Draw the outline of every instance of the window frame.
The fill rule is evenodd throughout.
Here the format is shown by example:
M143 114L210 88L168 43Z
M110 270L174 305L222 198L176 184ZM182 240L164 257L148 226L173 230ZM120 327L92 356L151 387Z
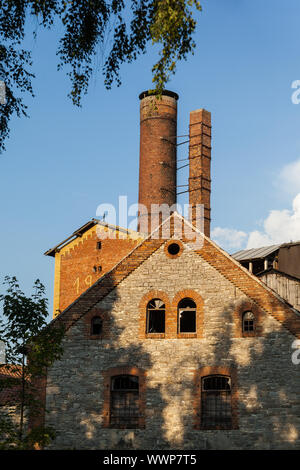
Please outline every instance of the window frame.
M110 338L110 329L111 325L110 312L104 309L97 307L93 307L85 316L84 314L83 320L85 327L84 335L87 340L101 340ZM92 319L95 317L100 317L102 320L102 329L101 334L96 335L92 334Z
M257 304L252 301L246 299L244 300L238 301L233 312L234 328L234 337L236 338L259 337L264 336L264 331L262 319L265 314ZM251 312L254 316L254 331L245 332L243 328L243 315L247 312Z
M242 332L243 336L253 336L255 335L256 325L256 317L252 310L245 310L242 314ZM245 316L249 314L249 313L252 315L253 319L252 318L253 328L250 330L246 330L245 327L245 321L249 321L250 320L245 320Z
M139 305L139 340L150 339L157 339L155 340L171 337L169 329L171 328L169 322L170 318L171 306L170 301L168 295L164 291L154 290L150 290L142 296ZM147 307L149 302L154 299L160 299L165 305L165 333L147 333ZM175 333L176 336L176 330Z
M134 429L138 428L139 412L139 376L135 375L125 374L120 375L112 376L110 382L110 414L109 419L111 428L122 429ZM113 385L115 380L121 378L126 378L136 378L138 386L137 389L133 388L122 388L114 389ZM130 410L130 404L128 407L128 402L136 402L137 414L136 416L132 416L132 422L130 422L130 418L126 423L125 417L128 410ZM125 405L121 409L124 413L113 413L115 406L118 402ZM130 399L134 396L134 400ZM122 420L125 422L122 425Z
M166 329L166 305L162 298L154 298L150 300L149 300L146 307L146 336L149 337L160 337L164 338L165 337ZM153 312L162 312L163 310L163 321L164 331L158 332L149 331L150 318L150 314ZM157 308L153 308L149 307L150 303L155 301L159 301L163 304Z
M95 315L91 318L90 325L90 336L101 336L103 332L103 319L101 315ZM99 319L101 322L101 329L100 333L95 333L94 330L94 321Z
M194 385L195 389L194 408L194 430L221 430L225 431L239 428L238 421L238 394L237 371L236 367L228 366L205 366L194 371ZM229 378L231 383L231 427L205 427L202 422L202 379L211 376L223 376Z
M140 368L129 366L122 366L120 367L115 367L102 371L103 379L103 396L102 419L102 425L104 428L121 429L145 429L145 418L146 396L146 371ZM118 427L110 422L111 410L111 383L113 377L121 376L124 375L134 376L138 377L139 384L138 399L139 414L136 427L132 427L128 428L123 426L122 427Z
M177 309L177 335L195 335L197 332L197 305L195 301L195 300L190 297L184 297L178 302ZM194 319L195 327L194 331L181 331L180 326L180 320L181 322L180 313L183 311L189 311L194 313ZM185 308L181 308L180 305L181 302L185 301L188 300L192 302L195 306L196 307L191 308L189 307Z
M200 420L202 429L221 430L225 430L232 429L232 404L231 395L232 391L231 384L231 377L226 375L220 374L213 374L206 376L201 377L201 415ZM204 387L205 381L211 379L227 379L229 383L229 390L218 388L210 390L205 390ZM215 424L207 424L206 420L209 421L209 413L205 418L204 408L209 409L210 405L210 401L209 397L214 397L215 415L211 420L215 419ZM227 425L221 422L220 417L220 407L226 412L226 408L228 407L228 402L230 407L230 421ZM218 406L222 401L224 402L223 406Z
M171 314L169 320L172 319L174 322L174 329L172 337L174 338L186 340L196 338L203 338L204 334L204 301L201 295L196 291L192 289L184 289L176 293L172 301L171 310ZM196 331L193 333L180 333L178 330L178 306L180 301L187 298L191 299L195 303L196 307Z

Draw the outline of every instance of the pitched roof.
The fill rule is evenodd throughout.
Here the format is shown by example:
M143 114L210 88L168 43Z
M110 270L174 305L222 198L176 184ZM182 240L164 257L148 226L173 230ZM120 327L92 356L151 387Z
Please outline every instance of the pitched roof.
M192 230L200 234L203 240L203 247L194 251L205 260L219 272L229 281L257 304L262 309L271 315L277 320L290 332L295 336L300 337L300 314L294 309L283 299L241 265L231 256L219 247L210 239L193 226L179 214L175 212L167 219L151 234L144 240L125 257L110 271L100 278L88 289L50 323L54 323L61 320L65 325L67 329L79 319L122 282L128 276L166 242L167 238L159 238L162 232L164 224L171 222L171 230L170 239L174 233L174 218L177 217L181 223L188 224ZM182 238L183 241L188 243L190 241Z
M261 259L273 253L279 249L281 245L277 245L272 245L264 247L248 249L246 250L241 250L232 254L231 256L235 259L239 261L244 261L248 260Z
M260 259L264 258L282 248L290 247L295 246L300 244L299 240L294 242L291 242L271 245L243 250L241 250L230 255L234 258L239 261L246 261Z
M114 225L108 223L102 220L96 219L94 218L88 222L76 230L68 237L58 244L44 253L44 255L54 257L56 252L60 251L64 247L77 238L82 236L85 232L89 230L96 225L99 225L106 228L119 232L121 232L129 236L137 237L137 233L141 239L142 235L139 233L132 230L127 229Z

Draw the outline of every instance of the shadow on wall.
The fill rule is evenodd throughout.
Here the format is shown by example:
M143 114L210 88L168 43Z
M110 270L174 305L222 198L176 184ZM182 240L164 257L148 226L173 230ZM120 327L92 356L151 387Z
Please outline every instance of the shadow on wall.
M80 320L69 330L65 340L65 351L63 359L49 372L48 387L49 398L47 403L49 424L53 424L57 432L57 439L51 448L68 449L245 449L299 449L299 422L300 418L299 397L297 406L297 388L291 376L297 377L294 364L284 365L290 354L289 335L281 331L268 332L262 337L234 338L234 312L237 306L229 303L223 310L221 320L210 339L192 340L181 339L173 340L147 340L140 342L132 331L125 344L123 332L125 327L118 325L114 317L114 309L120 309L117 288L113 290L101 303L109 323L109 338L92 341L86 338L86 324ZM200 405L195 398L197 394L194 372L208 366L220 366L236 369L238 398L237 415L238 429L226 430L207 430L195 429L195 421L200 410ZM113 429L104 427L105 392L103 372L112 367L137 367L146 371L145 408L146 429ZM184 354L175 362L160 366L158 353L154 355L149 350L147 341L154 341L162 355L176 349L176 341L186 342L188 354Z
M199 422L200 402L197 382L190 377L185 379L178 377L178 382L169 383L164 389L163 396L168 398L165 402L162 416L168 407L172 407L180 420L180 425L174 433L171 426L166 426L166 419L162 424L162 434L167 441L170 449L211 449L215 450L238 449L248 450L257 449L300 449L300 415L299 394L300 378L291 360L291 347L292 339L287 332L273 331L259 337L234 338L234 321L233 314L237 305L230 304L222 311L223 321L215 332L212 350L206 355L204 351L196 356L191 348L191 364L195 365L196 371L204 367L224 366L237 371L237 429L227 430L207 430L195 429L195 422ZM178 376L178 371L189 368L185 357L169 371L170 376ZM187 401L189 405L189 413L178 413ZM288 361L284 367L283 355ZM180 426L181 432L177 434Z

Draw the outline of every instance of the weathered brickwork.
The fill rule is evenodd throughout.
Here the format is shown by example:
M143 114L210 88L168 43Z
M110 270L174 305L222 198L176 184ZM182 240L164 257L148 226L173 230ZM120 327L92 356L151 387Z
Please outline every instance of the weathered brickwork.
M144 206L147 210L146 214L141 206L140 208L138 226L138 231L148 234L158 225L158 223L151 229L151 220L150 215L154 215L151 209L152 204L168 204L169 207L176 203L176 149L177 121L177 102L178 96L174 93L163 93L160 99L157 100L153 95L148 96L148 92L140 94L140 151L139 174L139 204Z
M59 258L59 282L57 288L59 295L59 300L56 304L56 309L62 311L76 299L82 293L94 284L94 282L114 267L116 263L122 259L140 243L141 239L121 238L99 240L96 229L93 229L80 240L80 239L72 246L68 246L55 256ZM101 250L96 246L99 241L101 241Z
M203 204L204 230L205 235L209 237L210 233L211 210L210 205L211 181L211 113L203 109L190 112L189 137L189 202L192 207L192 220L194 224L197 218L193 208L198 204Z
M293 364L291 358L291 346L298 329L298 315L268 291L254 278L208 241L198 254L185 245L180 256L173 258L167 256L163 240L148 240L140 246L106 277L62 314L63 321L69 328L66 335L64 356L48 371L46 423L55 427L58 436L52 447L58 449L134 448L157 449L271 449L300 448L300 404L299 400L300 380L299 367ZM214 371L231 376L233 421L232 430L203 430L199 420L201 392L199 388L201 376ZM140 390L140 426L136 429L113 429L109 427L109 379L118 370L132 370L142 378ZM156 299L160 295L166 306L166 332L164 337L146 337L145 332L145 307L152 294ZM197 306L197 337L182 338L177 336L177 303L185 295L194 299ZM93 308L105 313L110 335L91 341L88 337L84 312ZM239 325L238 316L254 304L259 327L255 336L245 337L238 333Z

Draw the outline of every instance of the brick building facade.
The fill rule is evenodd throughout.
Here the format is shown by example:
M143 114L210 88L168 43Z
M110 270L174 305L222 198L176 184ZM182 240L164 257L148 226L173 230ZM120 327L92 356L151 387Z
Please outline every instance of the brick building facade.
M55 427L57 435L51 449L300 449L300 368L292 362L293 343L300 335L300 313L209 239L210 204L210 114L201 110L191 113L192 131L190 158L199 158L198 165L192 165L190 202L204 204L204 229L202 233L175 211L151 233L141 213L140 224L145 230L125 247L107 252L107 267L86 290L70 294L66 278L69 271L72 279L86 268L86 258L73 251L64 275L57 279L57 290L65 295L64 310L54 317L53 323L63 322L66 328L63 357L48 370L46 389L46 424ZM165 157L152 151L149 155L148 178L156 186L152 197L160 204L165 199L164 185L169 184L169 191L176 191L176 180L172 172L168 178L161 171ZM172 117L178 96L168 92L149 118L144 135L158 135L156 116L164 119L172 99ZM175 121L170 119L170 128L164 125L162 138L171 141ZM184 225L199 239L197 245L177 229ZM92 237L83 244L90 243L89 253L96 249L97 239ZM174 158L173 149L163 148L167 159ZM149 96L143 93L140 97L144 114L144 105ZM145 207L151 200L143 190L142 194ZM163 236L166 225L170 227L169 237Z

